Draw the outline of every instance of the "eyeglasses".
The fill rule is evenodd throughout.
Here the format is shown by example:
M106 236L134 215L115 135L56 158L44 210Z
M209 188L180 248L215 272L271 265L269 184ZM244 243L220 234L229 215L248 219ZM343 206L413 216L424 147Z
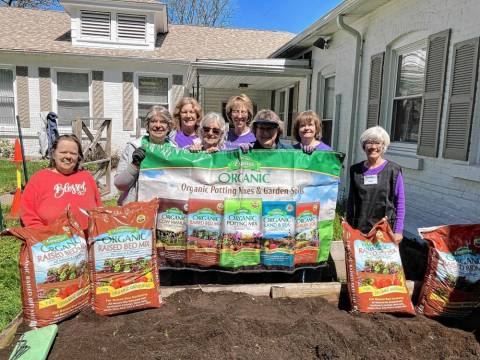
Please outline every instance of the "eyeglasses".
M366 144L373 145L379 145L382 143L376 140L366 140L364 143L364 145L368 145Z
M212 132L213 134L217 135L221 134L221 130L219 128L203 127L202 128L202 129L204 133L208 133Z

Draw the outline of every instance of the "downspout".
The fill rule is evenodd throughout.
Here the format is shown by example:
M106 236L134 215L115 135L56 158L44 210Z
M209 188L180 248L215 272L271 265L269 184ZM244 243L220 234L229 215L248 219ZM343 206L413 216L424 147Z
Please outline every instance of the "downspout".
M359 88L360 80L360 69L362 57L363 45L362 35L355 29L344 23L344 14L341 14L336 17L338 27L352 35L356 39L355 61L354 74L353 89L351 113L351 119L349 129L347 153L347 161L345 165L345 182L346 186L345 189L348 189L349 183L349 171L350 167L353 163L354 142L357 136L357 124L356 124L358 109Z

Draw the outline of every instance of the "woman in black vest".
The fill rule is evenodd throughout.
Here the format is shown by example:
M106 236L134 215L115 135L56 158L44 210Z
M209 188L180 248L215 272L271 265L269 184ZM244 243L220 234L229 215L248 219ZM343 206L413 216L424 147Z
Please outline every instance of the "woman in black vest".
M405 211L405 200L402 170L398 164L384 159L384 154L390 142L389 134L380 125L365 130L360 137L360 142L368 160L350 166L350 188L347 206L347 220L349 224L365 233L369 232L375 223L384 217L388 219L394 233L394 239L398 243L402 240Z

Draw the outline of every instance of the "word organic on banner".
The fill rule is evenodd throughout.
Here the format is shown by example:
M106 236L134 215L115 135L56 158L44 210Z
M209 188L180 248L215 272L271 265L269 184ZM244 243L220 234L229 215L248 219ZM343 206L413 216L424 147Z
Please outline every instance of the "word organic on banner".
M139 200L147 200L156 197L161 198L157 220L157 245L158 257L161 268L180 267L242 271L255 270L277 270L290 271L300 267L313 267L327 260L332 237L342 155L338 153L318 151L309 155L297 150L254 150L244 154L238 150L214 153L191 153L185 150L150 144L146 147L146 157L141 166L138 193Z

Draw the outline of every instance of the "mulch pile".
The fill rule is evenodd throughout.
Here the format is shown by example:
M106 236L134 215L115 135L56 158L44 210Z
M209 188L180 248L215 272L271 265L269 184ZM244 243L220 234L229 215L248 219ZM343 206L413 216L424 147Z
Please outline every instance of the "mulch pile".
M99 316L89 310L61 323L49 360L64 359L222 359L411 359L480 359L480 322L471 322L477 329L461 330L446 326L422 316L412 317L400 317L384 314L351 314L342 310L320 298L292 299L273 299L232 292L204 293L200 290L186 290L171 295L162 308L142 311L108 317Z

